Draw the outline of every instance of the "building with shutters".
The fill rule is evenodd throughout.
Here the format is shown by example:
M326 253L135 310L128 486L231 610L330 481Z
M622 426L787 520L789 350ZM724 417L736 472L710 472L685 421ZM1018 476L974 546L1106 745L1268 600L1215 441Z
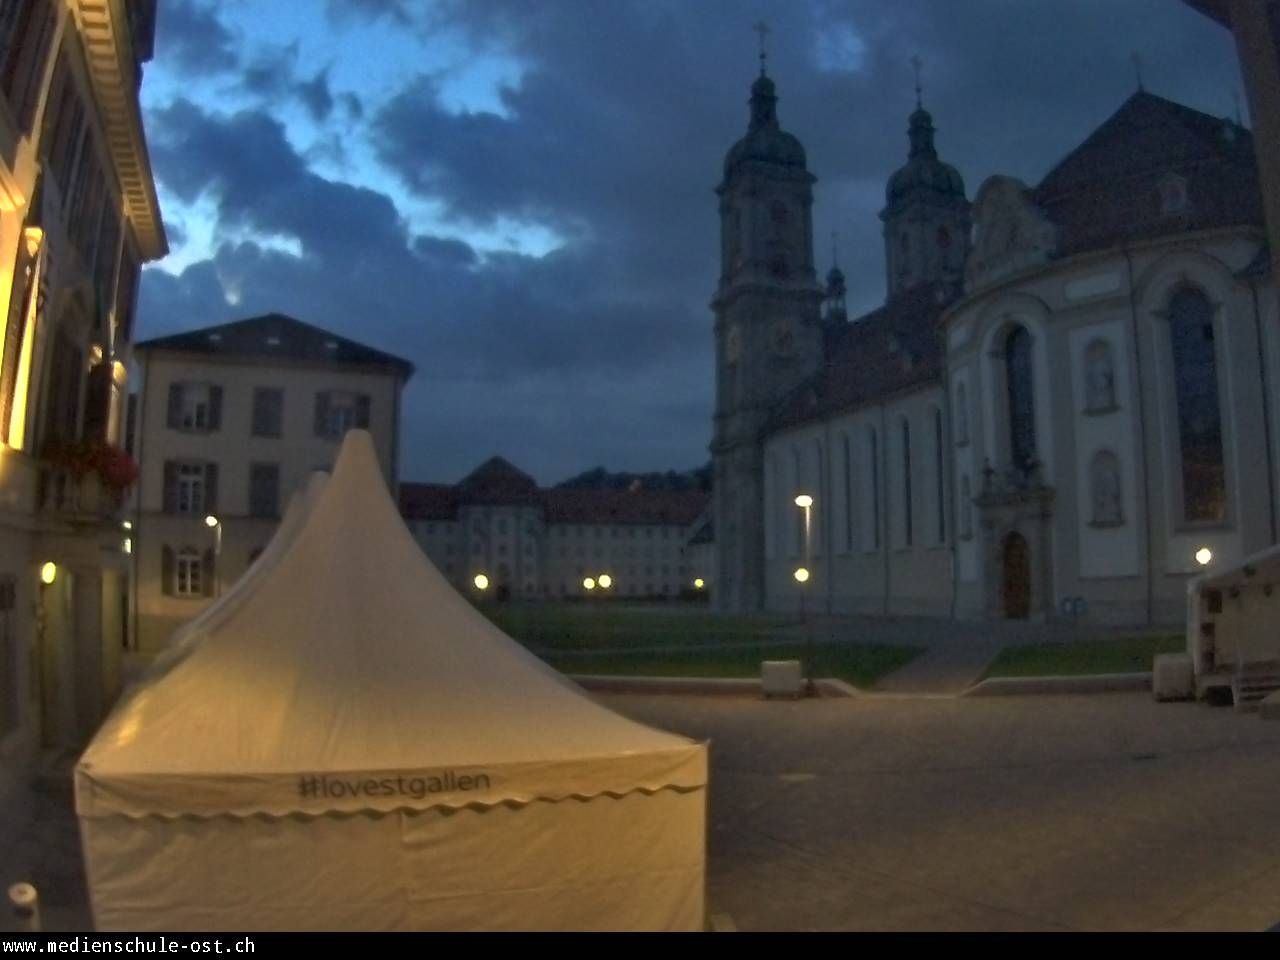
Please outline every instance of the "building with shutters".
M128 561L120 514L129 464L119 455L125 391L134 371L131 346L140 263L164 256L166 244L138 102L143 66L151 57L155 0L3 0L0 4L0 813L11 826L22 816L27 783L41 756L73 748L95 729L118 691L125 625Z
M482 594L499 600L586 599L658 600L697 596L696 580L709 581L704 557L690 543L707 523L708 493L700 489L680 490L542 488L528 475L500 457L490 458L455 485L403 483L400 493L401 511L417 541L442 574L461 592L479 600ZM486 587L478 590L475 579L482 574Z
M141 466L134 507L136 545L133 554L135 627L129 645L144 657L158 651L175 628L192 618L245 571L269 540L288 501L314 470L329 470L344 433L353 427L370 430L387 480L395 489L398 474L401 391L414 370L411 363L287 316L272 314L141 342L134 348L141 363L143 387L135 416L135 449ZM220 526L210 527L205 518L214 516Z

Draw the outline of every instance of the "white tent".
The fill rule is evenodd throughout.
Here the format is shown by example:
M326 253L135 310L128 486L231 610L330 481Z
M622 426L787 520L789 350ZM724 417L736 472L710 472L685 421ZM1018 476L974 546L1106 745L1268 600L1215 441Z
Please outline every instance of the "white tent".
M705 851L706 746L637 724L602 707L492 626L449 586L416 546L387 493L367 433L349 432L333 476L294 538L227 616L209 625L171 668L142 684L115 710L76 767L76 795L95 921L102 930L325 929L701 929Z
M1188 582L1187 649L1192 658L1195 674L1201 685L1226 685L1235 673L1249 669L1251 664L1273 664L1280 660L1280 575L1280 544L1266 548L1230 567L1205 573Z

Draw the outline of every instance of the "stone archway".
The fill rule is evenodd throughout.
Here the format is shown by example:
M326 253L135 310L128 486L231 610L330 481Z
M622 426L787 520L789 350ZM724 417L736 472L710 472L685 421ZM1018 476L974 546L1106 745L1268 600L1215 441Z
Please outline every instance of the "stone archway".
M1001 583L1004 617L1011 619L1026 619L1030 616L1031 598L1031 574L1030 551L1026 538L1014 530L1004 537L1001 548Z

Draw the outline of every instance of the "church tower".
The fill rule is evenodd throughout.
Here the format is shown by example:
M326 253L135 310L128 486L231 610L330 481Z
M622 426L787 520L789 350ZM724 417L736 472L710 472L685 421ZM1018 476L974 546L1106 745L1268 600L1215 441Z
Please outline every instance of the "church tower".
M773 407L821 366L823 341L820 307L825 295L815 276L811 216L813 176L807 171L805 151L799 141L778 126L775 85L766 72L762 50L760 74L751 88L749 130L726 155L723 180L716 191L720 199L722 268L714 301L716 360L716 409L713 438L715 536L718 566L713 597L718 610L749 611L761 609L764 601L763 430Z
M880 216L884 226L888 300L901 293L924 284L957 284L963 276L970 235L970 205L966 198L963 180L956 168L939 160L934 141L935 131L931 115L922 107L917 58L917 106L909 121L910 152L908 162L890 177L886 193L886 205Z

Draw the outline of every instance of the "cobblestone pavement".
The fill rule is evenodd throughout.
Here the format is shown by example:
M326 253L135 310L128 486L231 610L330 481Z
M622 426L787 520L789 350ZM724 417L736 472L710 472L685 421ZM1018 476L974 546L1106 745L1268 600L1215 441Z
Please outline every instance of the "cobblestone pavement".
M1280 725L1221 707L1155 703L1144 693L1068 697L878 698L771 701L731 697L603 695L602 702L641 721L712 742L707 905L743 930L779 930L1268 929L1280 921ZM40 888L47 931L85 929L89 919L67 764L64 760L35 789L36 822L17 836L0 836L0 881L32 880ZM13 928L6 911L0 929Z

